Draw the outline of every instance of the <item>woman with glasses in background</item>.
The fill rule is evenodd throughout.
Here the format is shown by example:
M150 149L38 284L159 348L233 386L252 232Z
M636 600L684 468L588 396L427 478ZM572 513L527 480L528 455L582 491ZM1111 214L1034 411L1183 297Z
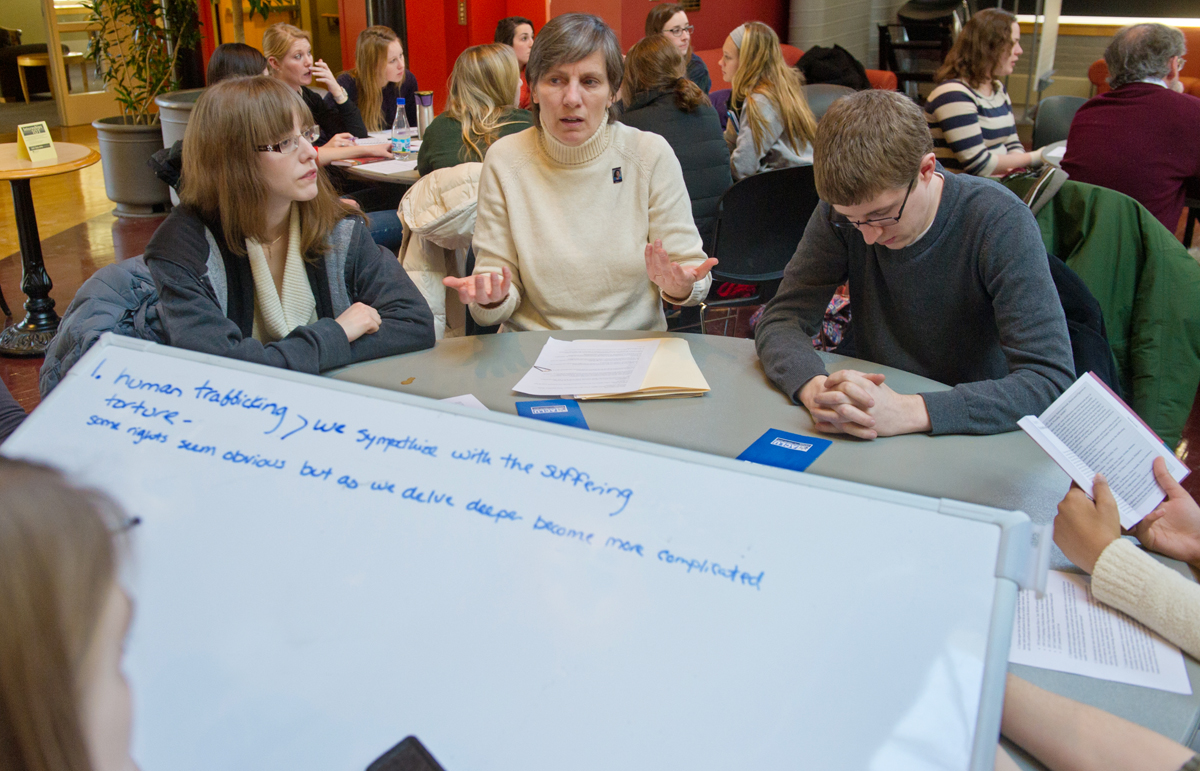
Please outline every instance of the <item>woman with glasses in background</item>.
M339 201L319 165L313 143L319 132L308 109L286 85L267 77L231 79L207 90L196 103L184 141L184 171L179 205L153 235L144 255L160 296L160 312L169 345L314 374L351 363L430 347L434 344L433 321L428 306L392 255L375 244L357 212Z
M686 77L700 88L706 94L710 91L712 83L710 75L704 62L694 53L691 37L694 27L690 24L686 13L681 5L674 3L657 4L649 13L645 23L645 35L648 37L661 34L671 42L683 57L686 63Z

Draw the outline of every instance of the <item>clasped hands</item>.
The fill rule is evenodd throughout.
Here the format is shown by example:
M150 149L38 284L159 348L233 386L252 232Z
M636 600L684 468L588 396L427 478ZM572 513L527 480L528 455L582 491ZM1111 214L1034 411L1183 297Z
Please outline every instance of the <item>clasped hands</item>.
M646 270L651 281L661 288L664 294L681 302L689 297L695 282L702 280L718 262L711 258L696 266L684 266L672 261L668 253L663 249L661 240L656 240L653 244L647 245L645 251ZM504 267L499 275L493 272L481 272L464 278L448 277L443 279L443 285L457 290L461 302L493 307L504 301L510 291L512 280L511 269Z
M1167 498L1130 530L1123 531L1116 501L1104 476L1097 473L1093 483L1093 499L1075 483L1058 506L1058 514L1054 522L1054 540L1069 560L1090 574L1104 549L1125 532L1134 535L1148 549L1194 565L1200 565L1200 506L1170 474L1162 457L1154 459L1152 468L1157 482Z
M828 376L815 376L803 385L797 395L799 400L810 412L816 430L827 433L845 433L864 439L925 431L931 428L928 412L922 396L898 394L885 384L885 375L845 369Z

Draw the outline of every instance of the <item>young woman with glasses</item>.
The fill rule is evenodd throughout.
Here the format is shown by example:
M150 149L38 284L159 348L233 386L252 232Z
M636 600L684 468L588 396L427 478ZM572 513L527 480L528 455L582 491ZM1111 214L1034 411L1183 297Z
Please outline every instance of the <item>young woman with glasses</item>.
M145 259L159 292L161 316L169 345L316 374L349 363L430 347L434 341L432 316L426 303L392 255L375 244L358 213L339 201L318 163L313 141L319 132L307 107L283 84L269 77L231 79L207 90L196 103L185 137L181 203L159 228L145 250Z
M683 57L686 63L686 78L696 84L705 95L710 91L712 84L710 75L705 64L694 52L691 38L694 27L690 24L686 13L681 5L674 3L664 3L655 6L648 14L645 24L645 33L647 37L661 34L671 42Z

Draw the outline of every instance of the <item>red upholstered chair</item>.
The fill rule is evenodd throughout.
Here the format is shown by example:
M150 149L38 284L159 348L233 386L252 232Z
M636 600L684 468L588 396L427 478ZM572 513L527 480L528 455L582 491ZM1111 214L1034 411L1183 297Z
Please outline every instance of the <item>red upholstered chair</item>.
M722 56L721 48L694 51L702 59L708 69L712 82L711 91L730 88L732 84L725 82L722 76L719 64ZM880 70L866 69L866 75L873 89L893 90L897 89L897 80L894 73ZM795 66L803 54L802 50L788 44L781 44L781 49L786 63L790 66Z

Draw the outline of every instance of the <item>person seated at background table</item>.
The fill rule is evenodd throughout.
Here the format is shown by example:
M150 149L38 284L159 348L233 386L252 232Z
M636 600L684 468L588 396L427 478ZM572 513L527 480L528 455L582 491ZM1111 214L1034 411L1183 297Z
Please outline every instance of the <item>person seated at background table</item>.
M331 186L318 167L312 142L318 132L307 109L284 84L267 77L231 79L207 90L196 103L184 139L184 169L181 203L157 230L145 249L145 260L159 293L161 318L170 345L314 374L351 363L430 347L434 342L432 316L426 303L393 257L374 244L359 215L336 198Z
M636 43L626 55L622 99L625 107L620 120L626 125L663 136L674 151L681 165L684 179L691 201L693 219L703 241L705 253L711 253L712 239L720 197L732 184L728 149L723 138L719 119L708 98L684 73L684 60L675 46L664 35L652 35Z
M1062 168L1073 180L1098 185L1124 193L1141 203L1174 234L1185 202L1185 183L1200 180L1200 99L1185 93L1179 78L1187 48L1182 31L1160 24L1138 24L1119 30L1103 54L1109 70L1110 91L1092 98L1081 107L1072 121Z
M814 174L820 199L775 296L767 305L756 331L756 347L767 374L788 396L809 410L817 430L866 438L916 432L987 434L1013 430L1021 416L1041 413L1074 380L1073 359L1064 313L1054 286L1037 221L1022 202L993 180L945 173L937 162L921 108L897 92L869 89L836 100L820 121L814 145ZM851 331L857 357L939 380L953 388L914 395L899 395L885 385L883 376L846 369L829 376L812 343L833 293L848 280L852 304Z
M676 3L662 3L653 7L647 15L645 23L645 34L647 38L657 35L662 35L678 50L685 63L687 79L693 83L706 95L711 89L712 84L710 75L704 62L694 51L691 38L694 27L690 24L686 13L682 6Z
M285 84L303 100L321 131L315 146L322 147L336 138L340 139L332 147L352 147L351 137L364 138L369 135L357 106L323 60L314 61L310 33L287 23L276 23L266 29L263 36L263 50L273 77ZM322 84L333 99L331 108L318 93L307 86L315 79Z
M1074 483L1059 507L1054 524L1054 539L1068 559L1092 576L1091 589L1097 599L1131 616L1188 652L1191 656L1200 658L1200 586L1155 560L1128 540L1121 537L1122 529L1115 499L1104 477L1098 474L1094 481L1094 501ZM1156 458L1153 465L1154 476L1167 498L1129 531L1147 548L1200 568L1200 506L1169 473L1163 459Z
M406 67L404 49L395 32L385 26L370 26L359 34L356 45L355 68L339 75L336 80L351 101L355 103L367 132L385 131L390 130L395 119L398 98L405 98L405 112L410 127L417 128L416 93L418 89L417 77ZM339 108L331 91L324 98L325 106L334 113Z
M481 162L491 145L499 138L533 127L533 114L515 106L519 77L518 60L511 47L500 43L491 43L467 48L456 60L449 82L449 94L444 112L434 118L427 128L418 155L418 171L423 176L435 170L470 162Z
M1019 23L1014 15L1001 9L989 8L976 12L964 27L934 78L939 84L928 97L925 108L937 159L948 170L982 176L999 176L1018 168L1042 165L1041 151L1026 152L1017 135L1011 102L1001 80L1012 73L1021 52Z
M520 74L520 91L517 105L522 109L528 110L531 105L529 89L525 76L525 71L535 37L535 33L532 21L524 17L515 16L502 19L498 22L494 36L494 42L506 45L513 49L518 62Z
M0 766L7 771L79 770L94 771L136 771L130 753L132 711L130 690L121 668L123 645L132 612L131 602L117 582L119 557L114 535L124 524L115 505L98 493L72 489L55 470L21 461L0 459L0 622Z
M811 142L816 132L816 120L804 96L798 71L788 66L784 60L777 35L769 26L760 22L750 22L735 28L725 40L721 62L723 78L732 85L724 136L731 152L732 178L736 181L763 171L812 164Z
M678 160L664 138L613 121L610 111L623 77L622 57L615 33L597 16L573 13L552 18L535 41L527 68L537 128L497 140L484 158L473 244L476 261L474 276L444 279L446 285L456 289L477 323L487 326L503 323L505 330L572 329L666 330L663 301L692 306L705 297L711 282L709 271L717 261L705 258Z

